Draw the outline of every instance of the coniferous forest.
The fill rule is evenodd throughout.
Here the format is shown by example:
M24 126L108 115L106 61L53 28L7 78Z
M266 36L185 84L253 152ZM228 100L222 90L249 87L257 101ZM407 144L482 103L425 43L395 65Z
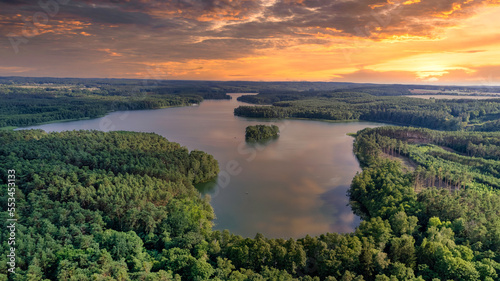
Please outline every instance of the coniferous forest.
M377 91L378 87L371 90L356 91L348 90L299 92L295 91L279 92L264 92L254 96L242 96L237 99L249 103L273 105L271 106L240 106L234 110L235 115L256 118L299 118L342 121L347 120L359 120L381 122L399 125L422 127L440 130L462 130L495 131L500 130L498 118L500 114L500 99L494 98L482 100L460 99L424 99L396 96L390 91Z
M270 107L237 109L236 114L255 117L296 117L339 120L356 119L403 123L421 128L387 126L363 130L355 134L354 151L364 170L354 177L348 193L351 208L363 221L352 234L326 233L316 237L307 236L299 239L271 239L258 234L252 239L212 229L214 216L209 197L200 195L193 184L207 182L218 175L218 161L205 152L187 149L153 133L81 131L49 133L39 130L17 131L0 130L0 185L3 191L0 199L2 220L17 219L15 247L17 274L8 274L8 254L0 255L0 280L330 280L433 280L500 280L500 134L494 125L499 103L493 99L471 102L455 101L427 101L377 95L381 90L377 88L368 93L360 90L358 94L334 93L327 97L318 96L278 102ZM58 95L44 97L48 103L31 109L44 108L39 114L44 115L49 103L59 113L66 98ZM5 227L0 230L1 252L10 254L10 229ZM7 125L19 126L26 113L18 112L31 102L18 106ZM85 99L72 110L81 115L89 101ZM183 100L190 104L192 97L172 93L172 98ZM106 104L108 95L104 95L101 102L94 95L92 103ZM15 172L15 188L9 185L13 169ZM58 120L52 116L43 121Z
M20 226L16 247L18 273L9 280L497 280L500 269L499 257L500 245L500 196L493 176L498 157L480 157L485 152L478 148L467 155L450 152L448 158L436 153L437 147L456 148L473 144L480 138L487 140L489 146L497 146L498 139L493 133L472 133L468 135L394 127L362 130L356 137L355 150L365 169L354 178L349 194L353 211L364 220L354 233L344 234L326 233L320 236L297 239L268 239L260 235L250 239L210 229L214 215L207 198L201 198L192 184L210 179L218 173L217 161L203 152L188 150L155 134L120 132L76 131L50 134L37 130L0 133L3 145L0 151L2 178L5 184L8 169L19 170L16 194L16 208ZM388 158L402 155L423 164L411 172L398 161ZM462 160L451 169L450 158L454 155ZM7 259L4 254L1 261L2 273L6 271ZM3 228L1 241L7 241L8 230ZM8 199L5 194L1 200L5 211ZM446 169L444 176L432 170ZM4 242L2 251L7 253L8 245Z

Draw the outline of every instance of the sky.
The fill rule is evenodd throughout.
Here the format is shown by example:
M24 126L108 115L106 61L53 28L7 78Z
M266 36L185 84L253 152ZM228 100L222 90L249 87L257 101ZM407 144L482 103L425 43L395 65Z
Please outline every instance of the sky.
M361 1L339 0L185 0L159 1L137 0L32 0L26 1L0 0L0 76L20 76L210 80L293 81L320 81L431 84L500 85L500 0L379 0Z

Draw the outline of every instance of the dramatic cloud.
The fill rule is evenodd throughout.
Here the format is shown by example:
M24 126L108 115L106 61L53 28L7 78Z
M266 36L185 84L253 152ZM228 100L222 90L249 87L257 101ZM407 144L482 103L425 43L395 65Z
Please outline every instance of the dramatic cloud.
M14 1L0 0L0 75L10 75L108 77L137 77L145 73L148 67L162 68L165 78L180 79L232 79L236 77L261 80L330 80L368 78L378 81L436 81L454 73L461 71L472 77L480 72L474 70L492 63L486 57L496 55L500 39L496 31L499 27L498 18L500 0L374 0L370 1L328 0L173 0L167 1L129 0L71 0Z

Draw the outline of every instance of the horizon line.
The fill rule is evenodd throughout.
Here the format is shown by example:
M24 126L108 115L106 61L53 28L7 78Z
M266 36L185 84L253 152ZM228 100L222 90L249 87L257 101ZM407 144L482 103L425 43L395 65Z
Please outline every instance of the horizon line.
M110 80L145 80L166 81L164 82L173 81L198 82L243 82L266 83L340 83L367 85L366 84L381 86L386 85L420 86L432 86L469 87L481 87L485 88L492 87L500 87L500 84L491 84L487 85L483 84L442 84L438 83L434 84L416 83L406 83L396 82L392 83L368 82L336 81L320 80L272 80L268 81L258 80L221 80L213 79L215 80L206 79L208 80L190 79L165 79L143 78L103 77L105 78L93 77L65 77L43 76L17 76L15 75L5 76L1 75L0 78L35 78L44 79L42 78L51 79L81 79Z

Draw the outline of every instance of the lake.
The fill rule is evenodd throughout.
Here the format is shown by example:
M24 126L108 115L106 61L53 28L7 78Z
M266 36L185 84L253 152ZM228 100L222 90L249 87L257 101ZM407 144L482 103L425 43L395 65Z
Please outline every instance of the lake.
M233 109L244 104L235 99L242 94L231 94L233 100L207 100L195 106L149 110L113 112L104 117L90 120L56 123L30 127L47 131L84 130L124 130L142 132L153 132L165 137L170 141L177 142L191 150L197 149L212 154L219 162L221 173L216 181L198 186L200 192L211 195L211 203L216 215L214 229L228 229L233 233L248 237L254 237L257 232L271 238L300 238L307 234L316 235L328 232L351 232L359 223L359 218L353 214L348 204L347 191L354 175L361 170L359 164L352 151L353 138L346 135L368 127L377 127L381 124L366 122L329 122L302 120L258 120L233 116ZM276 125L280 127L280 137L263 144L250 144L245 142L245 127L256 124Z

